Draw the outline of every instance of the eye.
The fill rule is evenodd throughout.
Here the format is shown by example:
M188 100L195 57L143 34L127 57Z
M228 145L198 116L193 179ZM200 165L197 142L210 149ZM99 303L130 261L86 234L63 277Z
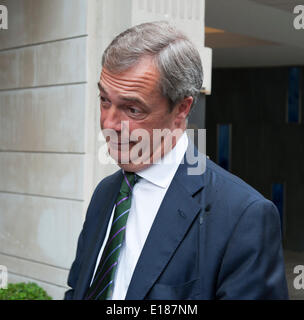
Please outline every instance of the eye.
M110 101L106 98L103 96L99 94L100 103L102 107L107 107L111 105Z
M126 115L130 117L131 118L135 119L140 120L144 119L147 115L145 111L141 108L136 106L131 106L133 105L125 107L125 111Z
M100 94L98 95L101 102L105 102L108 100Z
M130 113L135 115L136 114L140 113L141 112L137 109L132 107L129 107L129 109Z

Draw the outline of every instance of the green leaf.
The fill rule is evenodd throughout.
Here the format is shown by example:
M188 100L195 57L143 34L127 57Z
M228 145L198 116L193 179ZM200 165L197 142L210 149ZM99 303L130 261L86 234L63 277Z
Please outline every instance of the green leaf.
M49 296L48 296L47 292L35 283L31 282L30 283L26 283L22 282L23 283L16 283L12 284L12 283L8 284L8 285L7 289L0 289L0 300L49 300L53 299Z

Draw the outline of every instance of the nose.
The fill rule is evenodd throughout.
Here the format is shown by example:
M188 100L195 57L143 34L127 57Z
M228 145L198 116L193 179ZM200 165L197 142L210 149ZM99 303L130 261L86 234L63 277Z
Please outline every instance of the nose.
M115 132L120 132L121 130L121 120L120 111L114 106L112 106L106 109L101 109L101 114L100 119L101 129L111 129L117 131Z

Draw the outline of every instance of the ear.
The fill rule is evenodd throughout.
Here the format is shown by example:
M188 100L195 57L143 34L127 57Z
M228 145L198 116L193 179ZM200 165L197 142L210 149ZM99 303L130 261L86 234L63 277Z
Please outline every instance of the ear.
M175 118L175 122L176 126L180 127L186 120L187 117L191 109L191 107L193 103L193 97L191 96L187 97L185 97L182 101L177 104L175 111L176 113Z

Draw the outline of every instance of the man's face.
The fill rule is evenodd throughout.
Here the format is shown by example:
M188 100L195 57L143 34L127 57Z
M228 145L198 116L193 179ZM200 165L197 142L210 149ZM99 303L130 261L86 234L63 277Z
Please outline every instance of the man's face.
M153 129L168 129L170 133L179 128L180 135L185 128L185 120L190 108L192 101L190 96L191 101L190 106L181 103L174 108L170 113L167 99L162 95L158 87L159 73L150 57L144 57L136 65L123 72L117 74L110 72L105 68L102 69L99 85L100 93L100 108L101 112L100 121L101 128L104 132L108 130L113 133L107 138L109 151L110 155L115 159L119 166L127 171L135 172L147 167L169 151L164 146L166 139L171 139L169 132L163 140L153 138ZM177 138L173 140L171 149L176 143ZM117 136L118 140L113 138L113 134ZM140 159L140 162L134 160Z

